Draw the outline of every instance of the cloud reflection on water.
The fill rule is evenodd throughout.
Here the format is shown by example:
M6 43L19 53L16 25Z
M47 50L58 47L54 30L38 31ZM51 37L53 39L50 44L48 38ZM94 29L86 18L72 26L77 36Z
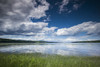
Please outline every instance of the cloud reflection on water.
M89 43L82 44L78 43L76 44L72 43L74 44L68 43L69 44L63 43L57 43L53 44L47 43L49 44L39 45L16 45L8 46L0 47L0 52L16 53L36 53L51 54L66 55L81 56L100 56L100 45L96 43L93 44L92 42L91 46Z

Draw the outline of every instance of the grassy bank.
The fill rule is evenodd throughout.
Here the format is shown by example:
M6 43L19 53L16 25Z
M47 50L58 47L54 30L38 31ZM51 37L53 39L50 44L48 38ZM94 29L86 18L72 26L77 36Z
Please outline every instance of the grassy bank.
M68 56L64 56L52 55L48 55L34 54L0 54L0 67L100 67L100 57L82 57Z

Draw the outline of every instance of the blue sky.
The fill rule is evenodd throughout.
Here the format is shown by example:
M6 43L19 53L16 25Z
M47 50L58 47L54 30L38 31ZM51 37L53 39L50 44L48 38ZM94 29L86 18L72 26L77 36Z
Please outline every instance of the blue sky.
M99 6L100 6L99 2L100 2L99 0L20 0L1 0L0 3L0 38L20 39L29 40L37 40L54 41L62 41L67 42L71 41L88 40L99 40L100 38L100 10Z

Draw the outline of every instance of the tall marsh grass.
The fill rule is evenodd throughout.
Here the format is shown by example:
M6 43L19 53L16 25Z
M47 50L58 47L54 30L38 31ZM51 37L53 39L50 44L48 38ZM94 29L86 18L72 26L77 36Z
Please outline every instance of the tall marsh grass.
M0 67L100 67L100 57L85 57L71 56L65 56L53 55L49 55L35 54L2 54L1 52L0 57Z

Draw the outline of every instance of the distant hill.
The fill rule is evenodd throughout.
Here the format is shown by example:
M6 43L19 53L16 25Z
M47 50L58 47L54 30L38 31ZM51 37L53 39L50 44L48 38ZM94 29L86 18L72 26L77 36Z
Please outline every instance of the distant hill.
M71 43L100 43L100 40L95 40L91 41L77 41Z
M10 39L6 39L0 38L0 43L50 43L52 42L40 41L32 41L22 40L18 40Z

